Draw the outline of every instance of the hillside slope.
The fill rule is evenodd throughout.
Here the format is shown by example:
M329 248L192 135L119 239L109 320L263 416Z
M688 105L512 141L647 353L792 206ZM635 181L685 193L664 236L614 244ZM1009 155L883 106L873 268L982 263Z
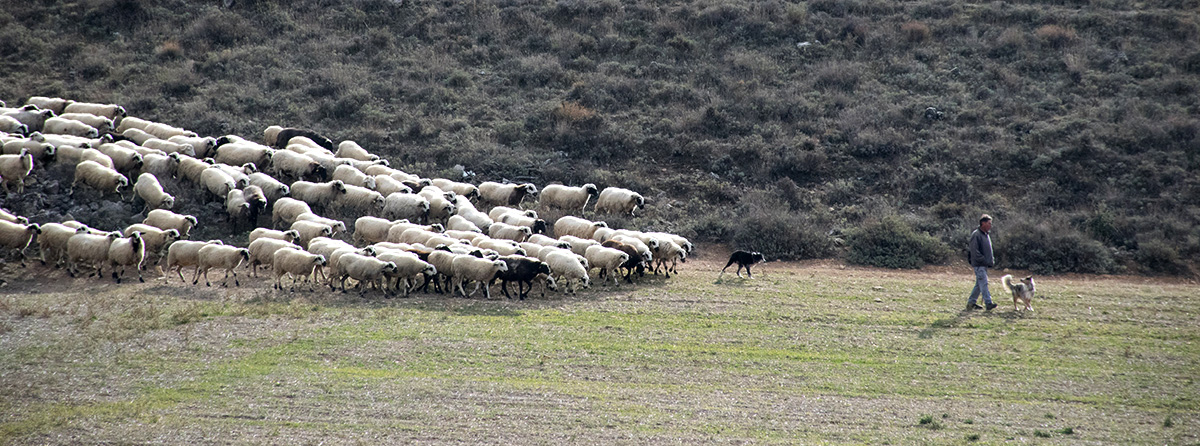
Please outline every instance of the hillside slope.
M508 179L624 186L641 191L650 199L648 212L635 219L607 218L618 225L677 231L704 240L719 240L789 258L832 256L886 220L940 240L927 261L944 261L963 241L981 211L995 215L1002 264L1036 270L1110 272L1131 264L1150 272L1182 272L1200 257L1200 112L1200 31L1197 0L994 2L831 0L809 1L386 1L237 1L225 9L217 2L91 0L74 3L34 1L5 6L0 15L0 97L13 105L35 94L124 104L132 115L180 125L204 134L258 135L269 124L314 128L336 139L353 139L405 169L426 176L455 176L462 165L472 181Z

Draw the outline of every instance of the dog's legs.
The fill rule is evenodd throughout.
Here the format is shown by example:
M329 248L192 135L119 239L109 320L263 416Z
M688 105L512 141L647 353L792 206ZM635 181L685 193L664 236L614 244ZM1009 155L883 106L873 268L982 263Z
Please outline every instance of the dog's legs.
M751 272L751 265L747 265L746 268L747 273L749 278L753 280L753 276Z

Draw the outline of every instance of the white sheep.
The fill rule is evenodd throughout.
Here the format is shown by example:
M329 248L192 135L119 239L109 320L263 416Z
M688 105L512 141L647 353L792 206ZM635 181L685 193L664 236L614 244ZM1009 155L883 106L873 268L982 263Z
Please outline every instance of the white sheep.
M689 255L693 252L694 247L688 239L676 234L661 232L651 232L647 234L660 240L665 239L671 241L680 247Z
M488 216L495 221L502 221L505 216L511 215L528 217L537 219L538 215L534 210L523 210L505 206L495 206L488 212Z
M587 239L591 238L595 231L599 228L606 228L609 226L604 222L594 222L581 218L567 215L562 217L555 222L554 227L554 232L556 236L570 235L581 238Z
M632 216L636 208L645 206L645 199L639 194L627 189L615 187L606 187L599 195L596 201L595 212L600 213L604 213L627 214Z
M230 189L224 200L225 210L227 214L227 220L233 222L236 226L238 222L251 220L251 204L247 201L243 190L237 189Z
M411 227L400 233L399 237L393 239L389 237L388 241L392 241L400 243L417 244L422 244L428 246L437 246L434 244L430 244L429 240L435 237L442 237L442 234L426 230L427 229L416 227ZM393 230L389 228L389 235Z
M122 133L127 130L132 128L145 131L143 130L153 121L146 120L141 118L129 116L121 118L115 130L116 133Z
M176 154L163 155L157 154L147 154L143 156L143 164L140 171L142 173L148 173L160 178L174 178L178 171L180 157Z
M346 191L344 197L335 202L334 208L347 215L381 215L385 204L385 197L378 192L367 188L349 184L345 184Z
M458 256L451 261L455 276L453 289L458 290L465 297L470 297L483 286L485 294L485 299L490 299L490 288L486 285L493 280L499 272L508 271L507 263L502 260L481 259L470 256ZM471 293L466 293L463 284L470 281L478 282Z
M40 226L41 234L37 235L37 241L41 258L41 263L46 265L49 261L55 266L61 264L65 258L67 243L70 237L77 233L87 233L87 228L74 228L58 223L51 222Z
M595 241L602 243L609 240L612 236L616 234L617 229L606 227L600 227L595 230L590 238Z
M58 114L62 114L67 105L74 103L74 101L66 99L37 96L33 96L26 100L26 104L31 104L37 106L38 108L51 110Z
M364 216L357 219L354 224L355 229L352 238L357 243L370 244L387 241L388 232L394 224L403 222L407 224L407 220L391 221L386 219L370 216Z
M108 251L111 244L120 237L119 233L114 232L102 234L92 234L84 232L77 232L68 239L67 246L67 270L69 275L76 277L81 266L90 266L95 268L95 275L100 277L104 263L108 261Z
M590 287L590 279L587 273L587 269L579 260L578 256L571 252L564 250L544 249L545 256L540 259L547 263L550 267L560 286L565 286L567 294L575 294L577 290L575 286L577 282L584 288Z
M72 102L63 106L63 113L87 113L95 115L107 117L115 122L126 116L126 111L123 107L113 104L87 103L82 102Z
M298 232L290 230L285 231L281 231L264 228L256 228L249 233L247 243L252 243L256 240L262 238L267 238L280 240L289 242L293 242L299 238Z
M199 260L199 250L202 248L211 244L224 244L219 240L212 240L207 242L197 241L177 240L169 245L167 251L167 269L163 279L168 283L170 274L174 269L181 281L186 281L182 274L182 267L197 267ZM193 279L196 280L200 277L196 274Z
M638 253L642 255L644 261L649 265L653 260L653 252L649 246L645 242L638 238L632 236L619 234L615 234L608 239L633 246L636 248Z
M149 149L158 150L167 153L178 153L194 157L199 154L193 145L162 139L155 138L144 142L141 146Z
M113 130L114 125L112 120L106 117L85 113L61 113L56 117L77 121L83 123L96 129L101 134L107 133ZM57 133L47 131L44 127L44 131L51 133ZM87 135L78 135L82 137Z
M502 223L515 226L526 227L530 229L532 233L543 234L547 232L547 223L541 219L528 217L523 215L511 214L505 214L499 221Z
M394 223L388 232L387 242L402 243L403 234L410 229L418 229L431 232L443 232L444 228L440 224L428 225L420 225L413 223Z
M121 135L131 141L140 145L148 140L155 139L155 136L137 128L130 128L121 132Z
M422 260L415 254L406 251L384 250L377 253L375 257L382 261L394 263L397 267L391 274L385 274L385 279L389 277L396 279L393 287L385 283L385 289L399 289L403 281L403 296L408 297L413 285L411 279L420 275L431 277L437 274L436 267Z
M430 221L447 221L450 216L455 215L456 211L456 206L452 201L437 193L423 191L419 195L423 196L428 201L430 206L427 218Z
M4 140L0 154L11 155L19 155L23 149L28 151L33 158L35 163L52 161L59 158L57 148L53 145L49 144L44 141L44 137L38 137L40 140L33 138L13 138Z
M145 210L154 209L170 209L174 207L175 201L174 197L166 193L162 185L154 175L149 173L142 173L138 177L135 183L134 188L136 195L145 201Z
M194 137L199 136L194 132L192 132L185 129L158 122L151 122L146 124L142 130L160 139L166 140L175 136L183 136Z
M510 240L502 240L490 238L478 238L471 242L472 245L483 249L490 249L495 251L502 255L524 255L528 254L515 242Z
M272 209L272 225L276 227L290 225L296 221L298 216L305 213L312 213L311 207L305 202L289 197L283 197L274 202Z
M383 284L386 275L396 275L397 265L393 262L355 253L348 253L341 256L338 260L338 274L343 293L346 291L345 278L352 278L358 282L356 287L362 296L366 290L364 284L368 284L386 294Z
M132 266L137 272L139 282L145 282L141 274L142 264L145 259L146 255L145 247L141 232L133 231L132 233L124 237L116 239L109 245L108 255L107 255L112 277L117 283L121 283L121 278L124 274L127 267ZM120 273L116 272L118 267L120 267Z
M498 222L490 226L488 234L491 238L510 240L517 242L522 242L528 239L532 234L531 228L523 226L516 226Z
M197 223L196 217L189 215L181 215L165 209L156 209L148 212L143 224L153 226L163 230L174 229L179 232L179 238L186 238L190 235L190 231Z
M654 254L653 265L653 271L656 275L660 268L664 269L665 276L669 279L672 272L677 273L677 262L686 262L687 254L686 250L671 240L665 238L660 240L657 247L652 249Z
M274 150L266 146L247 142L225 144L217 147L213 156L215 161L231 165L243 165L249 163L265 166L269 165L270 160Z
M301 247L293 243L287 241L269 238L259 238L249 244L247 248L250 254L249 265L252 271L253 277L258 277L257 271L257 267L261 265L271 265L273 261L275 252L281 249L302 249Z
M587 249L592 246L599 246L600 242L594 240L581 238L569 235L565 235L558 239L569 244L569 248L573 252L580 255L585 255Z
M255 164L249 163L239 166L233 166L219 162L213 164L213 167L219 169L234 179L235 184L235 188L243 188L249 185L249 174L257 172L257 168Z
M479 192L478 187L468 183L458 182L442 178L436 178L431 180L431 185L435 186L446 191L449 191L465 197L468 199L474 198L479 196Z
M346 232L347 227L343 221L335 219L326 218L311 212L303 213L296 216L296 221L309 221L319 223L328 226L332 229L332 234L335 235Z
M4 209L0 209L0 220L6 221L14 223L25 224L30 223L26 217L16 215Z
M420 195L409 193L392 193L385 197L383 209L381 213L382 217L394 220L405 219L416 222L426 221L430 210L430 202Z
M484 232L479 227L461 215L453 215L448 218L446 226L447 230L453 230L480 233Z
M78 160L81 161L92 161L102 165L110 169L115 169L115 164L111 157L110 157L99 150L90 148L80 149Z
M316 183L304 181L297 181L293 183L290 188L292 197L322 209L328 209L331 205L345 196L347 190L345 184L341 181L335 181Z
M263 191L265 197L269 203L275 203L290 194L290 186L279 181L267 174L261 172L257 172L248 175L250 181L250 185L258 187Z
M272 157L271 172L282 178L301 179L315 177L320 173L324 171L323 167L309 156L291 151L286 150L276 152Z
M225 269L225 277L222 285L226 286L230 274L234 276L235 286L240 286L235 269L243 263L249 260L249 250L233 246L208 244L198 249L197 276L193 282L193 286L198 283L198 276L202 274L206 281L206 286L212 286L207 275L210 269L217 267Z
M194 153L188 155L190 156L202 158L211 156L216 147L216 139L212 137L186 136L181 135L175 135L166 140L183 145L191 145Z
M459 208L456 215L460 216L469 221L482 231L487 231L494 222L488 215L472 207L464 209ZM466 200L459 200L460 202Z
M290 225L290 230L295 230L299 235L296 241L298 245L307 248L309 241L316 237L329 237L333 235L333 229L331 226L311 221L296 221Z
M618 229L614 231L613 235L618 235L636 238L639 240L652 250L657 249L659 244L658 239L644 232L624 229Z
M230 191L237 188L237 182L233 177L220 168L215 166L211 166L200 173L201 184L208 193L207 197L215 197L224 200L228 195Z
M470 242L482 237L489 237L481 232L473 231L466 231L447 229L444 233L446 236Z
M386 197L387 196L394 193L412 193L412 188L393 178L387 175L374 175L375 186L375 190Z
M535 185L529 183L515 184L504 184L493 182L483 182L478 187L479 197L482 202L488 203L493 205L518 206L526 196L536 196L538 191Z
M584 256L588 260L591 267L600 269L599 277L603 278L612 277L615 286L619 286L618 274L617 271L622 265L628 261L629 255L617 249L604 247L597 244L586 247Z
M93 161L82 161L75 166L74 179L69 196L73 196L77 184L82 183L101 192L104 196L110 193L116 193L120 195L122 191L130 186L128 178L115 170L102 165Z
M0 155L0 182L7 194L9 191L9 185L15 183L17 193L24 193L24 180L28 177L34 166L33 157L28 149L23 149L18 155Z
M48 134L70 135L88 138L98 138L100 134L98 129L82 122L71 119L67 119L59 117L52 117L45 120L42 131Z
M125 228L121 233L128 238L133 232L140 232L143 242L145 250L145 261L144 265L157 265L158 261L165 255L166 248L181 237L178 229L168 229L164 230L149 225L141 224L134 224Z
M537 244L543 246L552 246L563 249L570 249L571 245L567 242L562 240L552 238L542 234L532 234L526 242Z
M276 125L272 125L263 130L263 144L270 146L276 146L278 133L283 130L283 127Z
M310 291L314 291L313 284L316 271L327 263L326 257L297 249L280 249L273 252L272 267L275 281L274 288L282 291L282 277L286 274L292 277L293 281L291 290L294 291L297 277L303 277L310 285Z
M574 187L557 184L545 185L539 195L539 205L547 207L558 208L576 212L582 214L590 199L599 195L599 191L596 185L588 183L580 187Z
M43 232L38 224L23 224L0 220L0 247L8 251L16 250L20 253L21 259L21 265L25 267L25 260L26 256L25 251L32 241L34 237Z
M15 134L24 135L29 133L29 127L15 118L4 115L0 115L0 132Z
M347 185L354 185L368 188L374 190L376 185L375 178L364 173L352 166L348 165L339 165L332 171L331 179L336 180L340 180Z
M19 109L9 109L0 111L0 115L12 117L21 123L27 126L28 130L32 132L38 132L42 130L46 119L54 117L55 113L50 110L42 110L38 109L34 106L26 106Z
M207 169L213 166L211 158L199 159L183 155L177 156L179 164L177 170L178 176L192 183L200 183L202 174Z
M381 158L372 154L355 142L350 140L346 140L339 143L335 157L349 158L364 161L375 161Z

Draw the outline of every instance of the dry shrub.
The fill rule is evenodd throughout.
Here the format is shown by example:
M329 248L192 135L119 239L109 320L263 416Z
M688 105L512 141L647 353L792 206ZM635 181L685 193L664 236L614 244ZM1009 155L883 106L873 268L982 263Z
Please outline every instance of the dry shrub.
M157 47L155 51L156 56L163 59L175 59L183 56L183 50L182 46L178 40L172 39L164 42Z
M920 43L930 40L931 36L930 28L925 24L915 21L910 21L901 25L901 32L905 39L907 41L911 43Z
M554 115L557 119L570 122L579 122L591 118L596 115L594 111L576 102L562 102L554 111Z
M1075 31L1069 28L1065 28L1057 25L1045 25L1035 30L1035 35L1044 42L1055 47L1063 46L1072 43L1077 37Z

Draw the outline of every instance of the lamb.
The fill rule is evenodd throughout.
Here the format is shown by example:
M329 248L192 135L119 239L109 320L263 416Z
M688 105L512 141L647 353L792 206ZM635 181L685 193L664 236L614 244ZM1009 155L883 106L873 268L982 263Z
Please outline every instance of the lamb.
M285 241L289 242L293 242L299 238L298 232L291 230L283 231L273 230L265 228L256 228L249 233L247 243L252 243L258 239L263 238L267 238Z
M581 238L568 235L560 237L560 240L569 244L568 248L577 254L586 256L586 250L591 246L599 246L600 242L594 240Z
M482 201L493 205L518 206L525 196L536 196L538 191L535 185L529 183L517 184L504 184L493 182L483 182L478 186L479 196Z
M616 187L607 187L598 196L595 207L595 212L600 213L605 213L626 214L633 216L636 208L645 206L645 199L639 194L630 190Z
M104 195L111 193L116 193L120 195L122 191L130 186L129 180L125 176L113 169L104 166L93 161L82 161L76 165L74 179L69 196L73 196L76 189L76 185L81 182L86 185L98 190Z
M114 241L120 237L119 233L114 232L102 234L91 234L83 232L71 236L67 243L67 270L70 277L75 277L81 264L96 268L94 274L98 276L102 273L103 264L108 261L109 248Z
M179 232L179 238L187 238L190 234L190 230L197 224L197 220L195 216L177 214L168 210L160 209L156 209L148 212L143 224L153 226L163 230L174 229Z
M31 104L36 106L41 109L51 110L56 114L62 114L67 105L74 103L74 101L66 99L37 96L33 96L26 100L26 104Z
M300 180L305 179L317 179L325 175L324 168L316 161L309 156L291 151L285 150L276 152L272 157L272 161L271 168L273 173L281 178L288 178Z
M311 221L296 221L291 224L290 230L294 230L299 234L299 238L296 240L298 245L307 248L310 241L316 237L331 237L333 234L333 229L331 226Z
M394 263L397 268L390 274L385 274L385 279L392 276L396 279L394 287L390 287L385 283L385 289L392 288L400 288L403 280L403 296L408 297L410 292L414 287L410 280L414 277L420 275L427 277L431 277L437 274L436 268L432 265L422 260L415 254L403 251L385 250L378 253L376 256L379 260Z
M162 139L155 138L144 142L142 146L149 149L158 150L167 153L178 153L194 157L197 156L197 151L193 145Z
M374 175L375 185L375 190L386 197L394 193L412 193L412 188L393 178L387 175Z
M503 221L504 217L510 215L526 217L535 219L538 218L538 214L532 210L522 210L504 206L495 206L488 212L488 216L495 221Z
M112 104L86 103L82 102L72 102L64 106L63 113L87 113L99 116L103 116L113 120L115 122L119 121L126 116L126 110L122 107L118 105Z
M600 269L599 277L603 278L608 277L612 278L615 286L619 286L619 281L617 278L617 270L629 260L629 255L623 251L613 248L609 248L597 245L587 246L584 256L588 259L590 266Z
M28 176L32 170L34 165L32 155L28 149L23 149L18 155L0 155L0 180L6 193L9 193L9 185L15 183L17 188L16 193L24 193L24 181Z
M13 117L4 115L0 115L0 132L12 134L26 135L30 133L28 126L22 123Z
M354 215L381 215L383 209L385 204L385 197L378 192L367 188L349 184L345 184L345 196L337 202L335 207L345 214Z
M141 173L154 175L155 177L168 178L174 178L178 170L180 157L176 154L165 155L151 154L143 155L143 164L141 168Z
M145 201L145 210L154 209L170 209L174 207L175 201L174 197L166 193L161 184L155 176L149 173L142 173L138 177L134 187L135 194Z
M182 135L168 137L167 141L183 145L191 145L194 153L189 155L190 156L202 158L212 156L217 145L215 138L211 137L188 136Z
M134 224L125 228L121 233L127 237L136 232L141 233L141 237L144 245L145 259L144 265L156 265L163 256L167 247L180 238L179 230L173 229L168 229L164 230L149 225L141 224Z
M495 223L489 227L489 236L493 238L511 240L518 242L522 242L528 239L532 232L531 228L523 226L515 226L504 223Z
M67 119L77 121L83 123L96 129L101 134L107 133L112 131L114 126L113 121L109 118L86 113L59 113L57 118ZM50 133L58 133L56 132L51 132L44 130ZM82 137L87 135L78 135Z
M458 290L465 297L469 297L483 287L485 294L485 299L490 299L490 287L485 286L494 280L498 273L508 271L508 264L502 260L495 260L481 259L470 256L459 256L452 259L452 265L455 275L453 288ZM463 284L470 281L478 282L471 293L466 293Z
M249 244L248 248L250 255L250 261L249 265L252 271L253 277L258 277L256 268L260 265L271 265L273 261L275 252L281 249L302 249L297 245L287 241L269 238L259 238Z
M296 216L296 221L307 221L319 223L330 227L333 235L344 233L347 229L347 228L344 222L340 220L322 217L312 212L308 212L306 213L302 213Z
M188 181L194 183L200 183L202 174L205 170L212 167L212 158L198 159L187 156L181 155L177 157L179 164L177 171L179 176Z
M58 223L46 223L40 227L42 232L37 237L37 241L41 257L41 262L44 266L48 261L53 262L53 266L58 266L65 258L67 243L70 237L78 233L87 233L87 228L74 228Z
M507 263L507 270L498 273L492 281L500 280L502 291L506 298L512 299L507 290L507 283L512 282L517 282L519 300L524 300L533 287L533 280L540 276L551 276L551 270L549 265L537 259L523 256L505 256L498 259ZM553 280L547 282L547 287L555 289ZM524 286L529 286L528 290L524 290ZM542 294L544 298L544 288Z
M522 215L510 214L505 214L499 222L511 225L530 228L532 233L539 234L545 234L547 231L547 223L541 219L527 217Z
M389 231L394 224L408 221L403 220L397 221L391 221L381 218L369 216L364 216L357 219L354 224L355 230L352 237L356 243L370 244L387 241Z
M672 272L678 273L677 268L677 262L682 262L686 263L687 251L669 239L663 239L659 241L657 248L653 248L653 273L657 274L659 269L663 267L666 278L670 278Z
M362 296L365 291L364 284L369 284L387 295L383 285L386 276L396 275L398 268L396 263L354 253L349 253L341 256L339 260L339 277L343 292L345 292L345 278L355 279L358 283L356 287Z
M264 195L268 202L268 206L276 202L290 194L290 187L287 185L264 173L258 172L247 175L251 185L258 187L262 190Z
M209 270L215 267L224 268L225 276L222 286L226 286L229 275L232 274L235 280L235 286L240 286L235 269L250 258L249 249L232 246L208 244L198 249L197 276L193 282L194 286L198 283L198 276L202 273L206 281L206 286L212 286L207 275Z
M461 215L452 215L447 221L446 228L449 230L465 231L469 232L482 233L482 230L473 223Z
M581 264L576 256L568 251L558 251L549 253L544 260L550 267L560 284L566 287L567 294L575 294L577 290L575 287L577 281L584 288L590 287L590 280L585 267Z
M167 256L167 269L163 279L169 283L169 274L174 269L181 281L186 281L182 274L182 267L196 267L199 262L199 250L202 248L211 244L224 244L219 240L213 240L206 242L196 241L178 240L168 245ZM198 274L196 274L194 280L198 279Z
M298 216L305 213L312 213L312 209L307 203L293 198L283 197L276 201L272 209L272 225L278 228L281 224L286 225L290 225L296 221Z
M539 196L539 204L543 206L568 210L569 211L575 211L582 215L590 199L599 195L598 187L591 183L588 183L580 187L572 187L563 185L555 184L548 185L544 187Z
M430 208L430 202L420 195L408 193L391 193L385 199L383 209L381 213L381 217L392 219L405 219L420 222L426 221Z
M355 142L349 140L345 140L338 144L335 157L348 158L364 161L372 161L379 160L379 157L370 153Z
M561 218L555 222L554 227L555 234L560 237L565 235L569 235L589 240L598 228L606 228L609 226L604 222L594 222L577 217L567 215Z
M341 181L335 181L320 183L315 183L304 181L300 181L294 182L291 186L291 196L296 199L303 201L313 206L323 209L327 209L332 203L343 198L347 192L346 185Z
M474 198L479 196L479 191L477 187L468 183L457 182L441 178L431 179L431 185L435 186L443 190L453 192L458 195L464 196L468 199Z
M112 278L119 284L127 266L133 266L137 272L139 282L145 282L141 274L142 264L146 255L144 243L141 232L134 231L128 236L116 239L110 244L107 255L110 266ZM117 267L121 268L120 274L117 271Z
M237 183L235 179L219 167L211 166L202 172L200 177L202 185L208 193L207 197L216 197L224 200L229 194L229 192L237 188Z
M244 143L231 143L218 146L215 150L213 158L218 162L233 165L243 165L249 163L265 166L269 165L271 157L274 152L271 148L253 143L246 142Z
M26 256L25 251L31 243L34 237L43 232L38 224L23 224L0 220L0 247L8 251L15 250L20 253L22 267L26 266L25 261Z
M297 276L303 277L310 285L310 291L314 290L312 284L315 273L319 268L327 264L326 257L310 253L297 249L279 249L273 252L272 265L275 280L274 288L282 291L282 277L286 274L293 278L292 291L294 291Z

